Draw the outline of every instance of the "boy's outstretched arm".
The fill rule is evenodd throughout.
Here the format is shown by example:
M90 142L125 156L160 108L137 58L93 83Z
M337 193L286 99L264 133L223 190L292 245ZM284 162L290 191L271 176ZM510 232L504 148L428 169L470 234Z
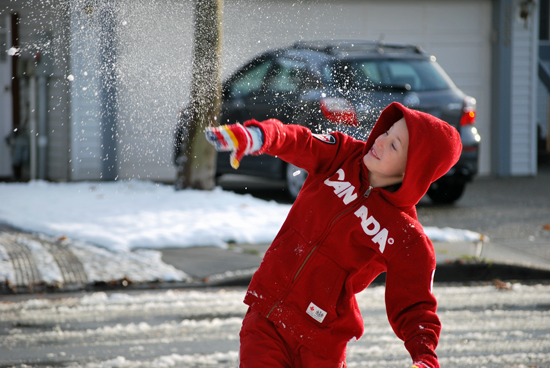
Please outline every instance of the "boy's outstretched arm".
M269 119L265 121L248 120L242 124L225 125L215 128L207 128L205 132L208 140L215 146L218 151L232 151L231 158L232 167L237 168L244 155L253 154L253 155L266 154L277 157L283 160L309 172L322 171L335 171L341 163L333 161L336 153L343 149L349 150L350 154L357 151L362 143L338 132L325 135L313 134L309 128L303 126L283 123L275 119Z

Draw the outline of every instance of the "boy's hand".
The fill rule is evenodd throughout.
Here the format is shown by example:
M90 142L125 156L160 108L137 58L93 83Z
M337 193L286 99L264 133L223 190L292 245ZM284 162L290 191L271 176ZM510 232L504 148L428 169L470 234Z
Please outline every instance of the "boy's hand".
M231 125L223 125L219 127L207 127L205 131L206 137L209 142L214 145L217 151L231 151L230 164L234 169L238 169L241 159L246 155L252 153L260 149L263 143L263 137L260 129L255 127L247 128L238 123Z

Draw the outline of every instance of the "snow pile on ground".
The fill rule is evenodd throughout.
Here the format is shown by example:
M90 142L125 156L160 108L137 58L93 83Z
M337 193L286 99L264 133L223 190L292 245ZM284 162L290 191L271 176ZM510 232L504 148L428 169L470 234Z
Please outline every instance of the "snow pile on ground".
M174 281L181 281L188 282L192 280L186 273L163 261L161 252L153 250L141 249L131 252L114 253L108 250L78 240L50 238L41 234L37 236L23 233L0 233L0 280L8 280L12 283L21 284L23 280L18 280L17 271L14 267L14 263L24 269L30 265L23 259L12 260L9 253L5 247L8 244L26 247L35 262L38 280L48 285L62 284L66 280L62 272L75 271L73 267L68 266L66 260L54 257L55 249L47 249L47 245L57 243L62 247L67 247L81 263L83 268L83 274L79 275L84 283L105 282L120 280L127 280L127 282ZM60 263L67 267L63 270L59 267Z
M447 227L443 228L428 227L424 227L425 232L428 237L433 241L446 242L480 242L478 241L486 242L489 240L487 236L471 231L467 230L457 229Z
M228 242L245 243L267 243L274 238L290 209L290 205L284 205L257 199L249 195L239 195L216 188L213 192L192 190L175 191L172 186L143 181L132 180L118 182L92 183L88 182L74 183L50 183L42 181L34 181L27 184L0 184L0 221L21 229L56 237L63 236L95 244L115 252L126 252L139 248L185 247L210 245L225 246Z
M71 250L81 262L89 281L92 282L127 279L133 282L147 282L153 280L176 281L191 281L190 277L184 272L162 261L162 253L154 250L139 249L134 252L117 253L113 258L113 253L105 249L81 242L71 242Z
M139 248L154 248L201 246L210 245L225 246L228 242L245 243L268 243L273 240L290 209L289 205L258 199L248 195L240 195L217 188L213 191L182 190L177 192L171 186L145 181L132 180L113 182L50 183L43 181L33 181L29 183L0 183L0 221L21 229L56 237L63 236L101 246L114 252L126 252ZM434 241L479 241L480 234L469 231L446 228L442 229L426 227L425 232Z

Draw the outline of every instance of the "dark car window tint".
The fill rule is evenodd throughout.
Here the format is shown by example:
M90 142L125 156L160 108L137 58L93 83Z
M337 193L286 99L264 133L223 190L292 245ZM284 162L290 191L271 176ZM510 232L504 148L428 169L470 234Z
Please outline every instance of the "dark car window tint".
M393 62L387 64L388 70L388 75L390 80L390 84L397 86L408 86L412 90L417 90L421 89L421 84L420 79L416 71L411 65L407 63L397 62Z
M262 86L264 80L269 71L272 64L271 60L264 62L245 71L230 84L229 89L232 96L239 97L244 97L248 96L253 93L259 91Z
M276 71L266 83L266 92L275 93L283 93L294 92L301 86L306 75L306 64L302 62L283 58L277 60Z
M374 62L366 62L358 64L358 66L362 71L367 79L373 82L374 83L382 83L382 77L380 73L380 71L376 63Z
M408 90L415 91L424 91L448 89L452 85L448 78L442 70L436 63L426 60L389 60L367 61L354 61L345 62L341 61L335 62L325 66L323 70L324 78L330 83L341 89L372 89L378 87L404 87Z

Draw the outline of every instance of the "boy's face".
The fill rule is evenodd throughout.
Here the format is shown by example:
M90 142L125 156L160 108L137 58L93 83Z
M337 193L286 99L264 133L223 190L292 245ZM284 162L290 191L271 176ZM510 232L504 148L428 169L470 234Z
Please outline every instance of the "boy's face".
M393 124L387 132L380 135L375 141L372 147L367 154L363 157L363 161L369 171L369 180L374 187L384 187L390 185L401 183L404 176L407 159L407 155L409 140L408 129L404 118L402 118Z

